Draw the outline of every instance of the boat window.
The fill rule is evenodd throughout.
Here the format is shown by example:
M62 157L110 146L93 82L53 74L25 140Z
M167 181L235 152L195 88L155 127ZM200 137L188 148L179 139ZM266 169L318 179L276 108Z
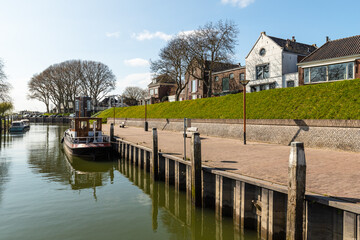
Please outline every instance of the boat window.
M87 127L88 122L86 121L81 121L80 126L82 129L88 128Z

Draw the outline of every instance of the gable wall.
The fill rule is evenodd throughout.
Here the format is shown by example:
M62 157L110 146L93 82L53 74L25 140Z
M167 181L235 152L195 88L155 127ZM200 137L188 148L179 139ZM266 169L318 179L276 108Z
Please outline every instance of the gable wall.
M246 59L246 78L250 81L247 87L247 91L250 91L250 87L254 85L265 84L265 83L276 82L276 87L282 87L282 48L279 46L268 37L266 35L262 34L254 47ZM270 78L261 80L256 80L256 66L263 64L266 64L269 63L269 68ZM261 48L265 48L266 52L265 56L260 56L259 52Z

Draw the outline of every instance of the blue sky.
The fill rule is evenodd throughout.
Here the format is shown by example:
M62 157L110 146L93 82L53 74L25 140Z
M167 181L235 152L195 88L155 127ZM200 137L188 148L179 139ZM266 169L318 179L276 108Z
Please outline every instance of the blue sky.
M0 0L0 58L5 62L5 71L13 88L11 94L17 110L44 110L46 106L37 101L26 99L27 83L34 73L39 73L52 64L71 59L79 59L99 61L109 66L117 77L117 87L113 94L121 94L125 86L137 86L145 88L150 79L150 72L147 60L156 59L159 51L170 37L179 32L193 30L209 21L232 20L238 25L239 34L235 60L245 65L245 57L263 30L269 35L287 39L295 36L298 42L321 45L325 42L325 36L336 39L360 34L360 26L354 9L360 9L360 1L348 0L339 2L315 0L291 1L279 0L275 1L265 0L186 0L179 1L171 0L67 0Z

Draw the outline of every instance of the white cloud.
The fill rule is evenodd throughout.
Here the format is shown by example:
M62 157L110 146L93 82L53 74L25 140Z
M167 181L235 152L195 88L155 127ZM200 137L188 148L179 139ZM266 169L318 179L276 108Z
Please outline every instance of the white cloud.
M106 32L106 37L111 38L119 38L120 34L120 32L110 32L112 33Z
M169 35L165 33L158 31L154 33L149 32L148 30L144 30L143 32L139 33L133 33L132 37L140 41L155 39L161 39L167 41L171 39L172 37L172 35Z
M182 35L186 36L192 34L196 32L196 30L190 30L188 31L182 31L178 33L180 36Z
M132 59L124 60L125 65L133 67L144 67L149 66L149 61L145 59L139 58L136 58Z
M147 85L151 83L152 74L149 72L147 73L138 73L126 75L125 77L121 78L118 79L117 84L117 88L118 92L122 92L126 87L131 86L135 86L140 87L144 89L148 86Z
M234 6L237 6L241 8L244 8L251 4L255 2L255 0L222 0L220 1L224 4L230 4Z

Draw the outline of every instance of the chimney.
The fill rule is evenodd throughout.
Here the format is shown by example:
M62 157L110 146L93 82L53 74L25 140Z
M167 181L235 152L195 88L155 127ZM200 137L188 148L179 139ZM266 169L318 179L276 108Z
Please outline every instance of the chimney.
M292 36L292 42L296 42L295 36Z
M238 66L241 67L241 63L238 63Z
M290 41L291 43L290 39L287 39L286 42L286 47L289 47L290 45Z
M266 35L266 32L264 31L260 33L263 35Z
M329 42L330 40L329 36L326 36L326 42Z

